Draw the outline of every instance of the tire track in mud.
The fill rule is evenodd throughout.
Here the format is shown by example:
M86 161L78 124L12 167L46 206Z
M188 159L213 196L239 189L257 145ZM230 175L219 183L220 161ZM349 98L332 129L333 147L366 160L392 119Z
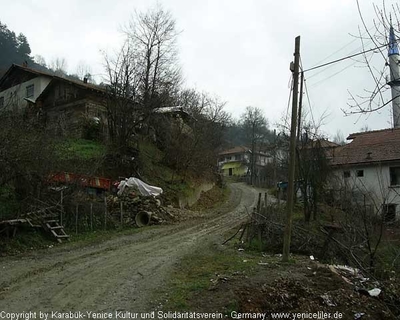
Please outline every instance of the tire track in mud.
M213 212L218 211L217 217L210 212L210 217L203 221L189 221L176 225L162 226L135 234L107 241L97 246L79 248L77 251L60 250L46 255L7 260L7 258L0 260L1 283L9 288L0 295L0 310L19 312L24 310L37 311L58 311L84 310L100 312L120 310L137 311L146 311L151 294L164 285L172 268L186 254L205 241L212 241L215 237L236 226L247 216L246 207L255 206L258 191L243 184L232 184L230 201Z

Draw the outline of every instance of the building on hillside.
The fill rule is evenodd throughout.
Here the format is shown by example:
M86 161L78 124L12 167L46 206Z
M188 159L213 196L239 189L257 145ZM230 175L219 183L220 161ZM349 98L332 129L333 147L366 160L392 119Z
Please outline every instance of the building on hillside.
M250 174L251 170L251 162L252 156L251 149L247 147L243 146L236 146L236 147L223 151L219 153L219 157L218 166L221 173L225 176L245 176ZM262 152L256 152L254 156L255 168L256 176L267 164L272 162L272 157L266 153Z
M249 148L242 146L236 146L236 147L220 152L219 155L218 166L221 173L225 176L245 176L249 170L250 158L250 152Z
M350 201L363 204L376 214L382 214L388 220L400 220L400 68L399 64L400 58L396 37L392 26L390 27L388 46L388 63L390 75L387 79L387 84L391 87L392 99L392 120L393 128L381 130L356 133L350 134L347 139L352 141L346 145L334 148L331 160L331 166L333 170L333 178L330 184Z
M96 121L105 123L105 101L106 93L105 89L95 85L87 83L87 81L80 81L58 76L49 72L45 72L14 64L8 70L0 80L0 111L8 112L13 111L29 112L29 116L36 116L43 127L49 128L60 134L79 136L81 135L80 125L83 119L90 119Z
M351 134L347 139L352 141L346 145L335 148L334 155L331 160L331 165L333 172L333 177L331 184L336 192L350 197L352 202L353 201L363 204L365 200L370 209L376 213L383 213L388 220L400 219L400 128L381 130L357 133Z

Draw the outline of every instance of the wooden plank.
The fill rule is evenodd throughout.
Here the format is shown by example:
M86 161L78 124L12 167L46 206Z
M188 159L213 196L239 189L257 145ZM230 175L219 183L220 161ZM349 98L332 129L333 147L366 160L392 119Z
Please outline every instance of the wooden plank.
M26 223L29 221L26 219L14 219L10 220L5 220L0 222L0 226L2 224L12 225L24 223Z
M67 235L56 235L57 238L68 238L71 236Z
M55 230L62 229L65 227L61 226L53 226L55 227L50 227L50 229Z

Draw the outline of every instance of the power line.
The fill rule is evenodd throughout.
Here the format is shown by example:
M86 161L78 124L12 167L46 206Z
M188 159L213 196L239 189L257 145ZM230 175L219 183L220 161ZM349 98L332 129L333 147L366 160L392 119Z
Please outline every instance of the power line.
M350 45L356 41L360 40L359 39L358 37L354 37L356 38L354 39L342 47L318 62L316 63L319 64L331 57L342 50ZM364 33L359 36L362 37L366 34L366 33L374 28L374 26L369 29L369 30L364 32ZM351 53L348 54L352 54L352 51ZM357 48L356 50L358 50ZM353 51L355 51L354 49Z
M308 89L305 77L303 77L305 92L307 97L309 109L310 109L311 119L314 126L316 126L313 113L312 110L312 108L308 92ZM302 60L300 56L300 60L301 70L302 68ZM300 93L303 94L303 92ZM304 74L304 71L303 72Z
M327 77L323 79L311 84L310 87L316 87L322 83L323 82L330 79L335 76L346 70L351 67L358 63L360 61L354 61L354 62L343 68ZM312 78L313 77L309 77L308 79Z
M385 44L377 47L366 50L355 54L346 56L332 61L328 62L324 64L318 65L305 70L303 71L306 72L311 71L316 69L330 65L336 63L352 58L366 53L371 52L375 50L380 49L388 45Z
M308 88L307 83L305 78L304 80L304 85L307 98L308 102L311 115L312 121L315 127L316 125L314 117L312 110L311 102L310 99L308 91Z
M288 102L287 107L285 119L285 126L288 123L289 109L291 101L292 96L293 84L293 76L291 76L289 82L290 82L290 86Z
M316 73L312 74L308 79L310 79L324 72L330 68L331 68L335 65L333 64L330 65ZM354 53L363 48L363 46L362 46L358 47L359 48L353 50L346 55L349 55L354 54ZM372 42L371 40L368 44L368 45L372 43ZM334 54L330 55L331 56ZM326 60L325 58L324 60Z

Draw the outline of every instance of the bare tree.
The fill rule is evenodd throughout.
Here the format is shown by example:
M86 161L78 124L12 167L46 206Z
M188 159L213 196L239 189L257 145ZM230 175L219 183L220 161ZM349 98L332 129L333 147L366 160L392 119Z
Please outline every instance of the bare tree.
M44 67L47 67L47 65L44 57L40 55L35 55L34 57L34 61L35 63Z
M337 130L337 131L333 138L333 142L339 145L344 145L346 143L345 140L343 133L341 130Z
M268 124L267 120L263 114L262 110L256 107L248 106L243 114L241 118L241 122L247 140L251 147L250 172L250 184L253 184L254 182L256 167L256 154L261 143L266 137L268 133Z
M166 11L161 6L157 6L144 13L136 12L131 18L125 30L125 32L129 40L130 49L136 60L140 79L139 86L141 103L148 112L155 108L168 104L172 92L176 92L181 80L180 70L177 64L177 57L176 40L179 33L176 29L176 23L170 12Z
M123 46L118 54L114 58L110 57L105 54L105 65L107 76L106 80L107 84L106 108L107 112L108 130L111 141L118 149L126 150L132 137L135 133L138 126L143 120L142 109L139 99L139 94L140 74L138 71L138 66L136 57L128 40Z
M58 58L53 58L49 65L49 68L55 72L57 74L61 76L65 76L67 73L67 66L68 68L67 62L65 58L57 57Z
M223 132L227 123L231 116L223 110L225 103L218 98L204 93L200 93L190 89L184 89L178 96L176 102L186 113L181 117L157 117L158 121L156 128L157 142L160 147L165 153L165 157L164 161L174 168L176 173L180 172L184 177L187 172L201 176L215 172L218 154L220 148L223 140Z
M113 58L105 54L105 65L107 77L105 81L108 89L107 106L109 135L112 141L118 148L126 149L131 139L138 129L149 131L152 125L151 120L154 109L175 104L181 78L179 69L177 65L177 55L175 43L178 34L175 28L175 21L170 13L165 11L160 7L156 7L144 13L135 12L124 30L126 41L118 53Z
M326 142L317 131L313 132L310 125L302 128L302 135L298 138L297 155L297 166L299 187L301 191L303 200L303 209L305 222L309 223L311 216L311 212L314 220L317 220L318 203L323 201L323 196L326 189L328 177L331 171L329 164L328 158L332 149L324 145Z
M92 76L92 69L90 65L89 65L85 62L81 60L78 64L76 68L76 74L80 80L82 80L86 77L86 81L90 83L94 83L94 80Z
M360 40L363 52L361 61L356 61L369 72L371 85L362 92L353 93L349 91L350 98L350 102L347 109L342 109L345 115L358 114L364 114L378 111L384 108L392 102L395 97L389 98L386 93L391 88L388 84L391 80L394 70L391 70L390 64L387 58L387 49L391 44L387 41L391 30L394 34L399 31L392 26L399 25L399 19L400 9L398 4L387 7L384 0L381 8L377 5L373 4L375 12L375 18L372 22L372 27L368 25L363 16L361 5L360 1L356 0L361 23L357 36ZM367 47L366 42L372 43L373 48Z

